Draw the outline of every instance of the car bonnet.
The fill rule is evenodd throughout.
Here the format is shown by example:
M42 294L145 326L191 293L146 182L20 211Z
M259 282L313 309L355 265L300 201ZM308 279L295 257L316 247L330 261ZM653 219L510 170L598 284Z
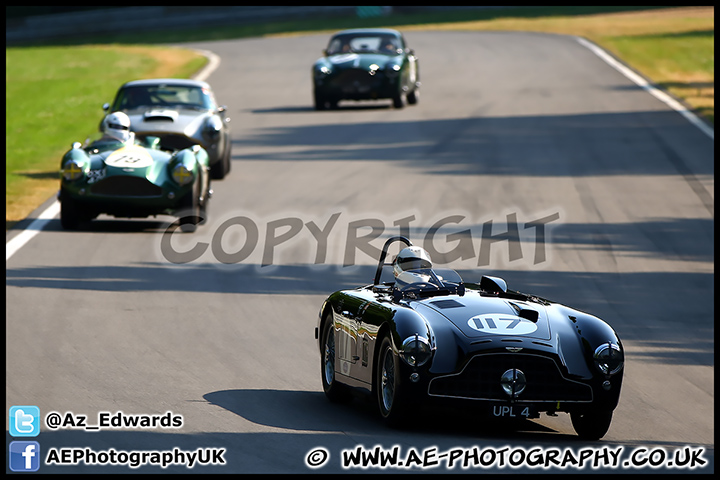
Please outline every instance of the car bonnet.
M94 169L99 169L104 166L107 175L122 175L139 176L144 177L148 175L155 176L158 169L165 168L166 164L170 161L171 157L168 153L157 150L151 150L138 145L129 145L116 150L98 153L91 155L91 161Z
M466 336L470 338L476 338L490 336L518 336L546 340L550 340L550 329L546 311L542 306L522 301L510 300L493 297L484 297L471 291L463 296L434 297L414 302L413 307L427 318L438 314L450 321ZM518 315L521 309L538 311L537 321L529 320Z
M203 120L207 114L193 109L182 109L154 108L156 109L128 112L131 122L132 130L139 133L146 132L158 132L177 133L192 136L199 130Z

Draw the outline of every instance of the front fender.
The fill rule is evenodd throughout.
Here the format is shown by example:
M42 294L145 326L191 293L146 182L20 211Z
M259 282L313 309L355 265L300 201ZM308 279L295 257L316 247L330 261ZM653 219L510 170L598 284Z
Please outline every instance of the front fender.
M417 312L407 307L399 306L395 311L393 316L388 322L388 326L390 327L391 337L395 351L399 351L405 339L418 335L430 341L431 347L435 347L435 336L430 326L423 316Z
M462 339L462 335L453 324L443 317L435 319L439 314L431 309L420 304L416 304L413 309L406 308L398 309L390 325L393 331L393 343L396 351L400 349L404 340L417 334L429 340L433 353L432 360L421 368L433 374L450 373L458 370L460 360L466 358L467 352L466 342Z
M611 326L599 318L594 316L562 305L557 305L557 311L571 322L578 338L582 345L584 354L591 364L593 355L596 348L605 343L609 342L619 346L622 352L622 344L620 338Z
M595 394L594 404L608 410L614 409L618 404L624 371L624 366L614 374L606 375L595 365L594 356L596 349L604 344L611 343L618 346L622 354L623 364L625 355L623 346L619 337L612 327L597 317L562 305L553 305L557 313L566 319L565 329L567 333L561 336L560 345L567 364L569 373L575 373L587 379L587 374L591 375L590 381L593 386ZM572 350L578 352L573 355L568 347L574 343ZM583 375L583 369L587 372Z

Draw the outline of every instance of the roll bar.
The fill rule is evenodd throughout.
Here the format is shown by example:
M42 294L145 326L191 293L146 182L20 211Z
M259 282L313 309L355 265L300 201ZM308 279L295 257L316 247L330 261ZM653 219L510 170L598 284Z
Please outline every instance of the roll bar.
M407 238L403 236L393 236L388 239L385 243L382 250L377 269L373 285L379 285L383 266L392 265L392 263L384 263L386 258L388 249L391 244L398 241L402 242L406 244L406 246L412 246L411 241Z

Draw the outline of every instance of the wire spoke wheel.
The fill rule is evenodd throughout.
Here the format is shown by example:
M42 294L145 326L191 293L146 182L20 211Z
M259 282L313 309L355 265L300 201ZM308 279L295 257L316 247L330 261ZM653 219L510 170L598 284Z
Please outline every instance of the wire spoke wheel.
M323 371L325 383L332 386L334 379L334 369L335 349L334 332L331 327L326 337L324 351L324 369Z
M395 368L393 354L391 349L387 348L384 352L383 357L381 376L381 393L383 410L386 412L391 412L395 396Z
M345 385L338 383L335 374L335 369L336 349L334 324L331 316L327 316L322 331L321 370L321 378L324 392L330 401L335 402L344 402L350 399L350 394L349 390Z

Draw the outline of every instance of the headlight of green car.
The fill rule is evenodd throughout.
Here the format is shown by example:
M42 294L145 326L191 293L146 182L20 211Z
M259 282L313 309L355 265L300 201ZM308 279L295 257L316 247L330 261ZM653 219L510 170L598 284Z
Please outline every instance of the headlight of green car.
M172 173L172 177L176 183L182 186L191 183L194 179L194 175L192 171L187 168L184 164L180 163L173 168Z
M84 163L76 159L69 159L63 166L62 170L62 174L64 179L69 181L73 181L83 177L84 173Z

